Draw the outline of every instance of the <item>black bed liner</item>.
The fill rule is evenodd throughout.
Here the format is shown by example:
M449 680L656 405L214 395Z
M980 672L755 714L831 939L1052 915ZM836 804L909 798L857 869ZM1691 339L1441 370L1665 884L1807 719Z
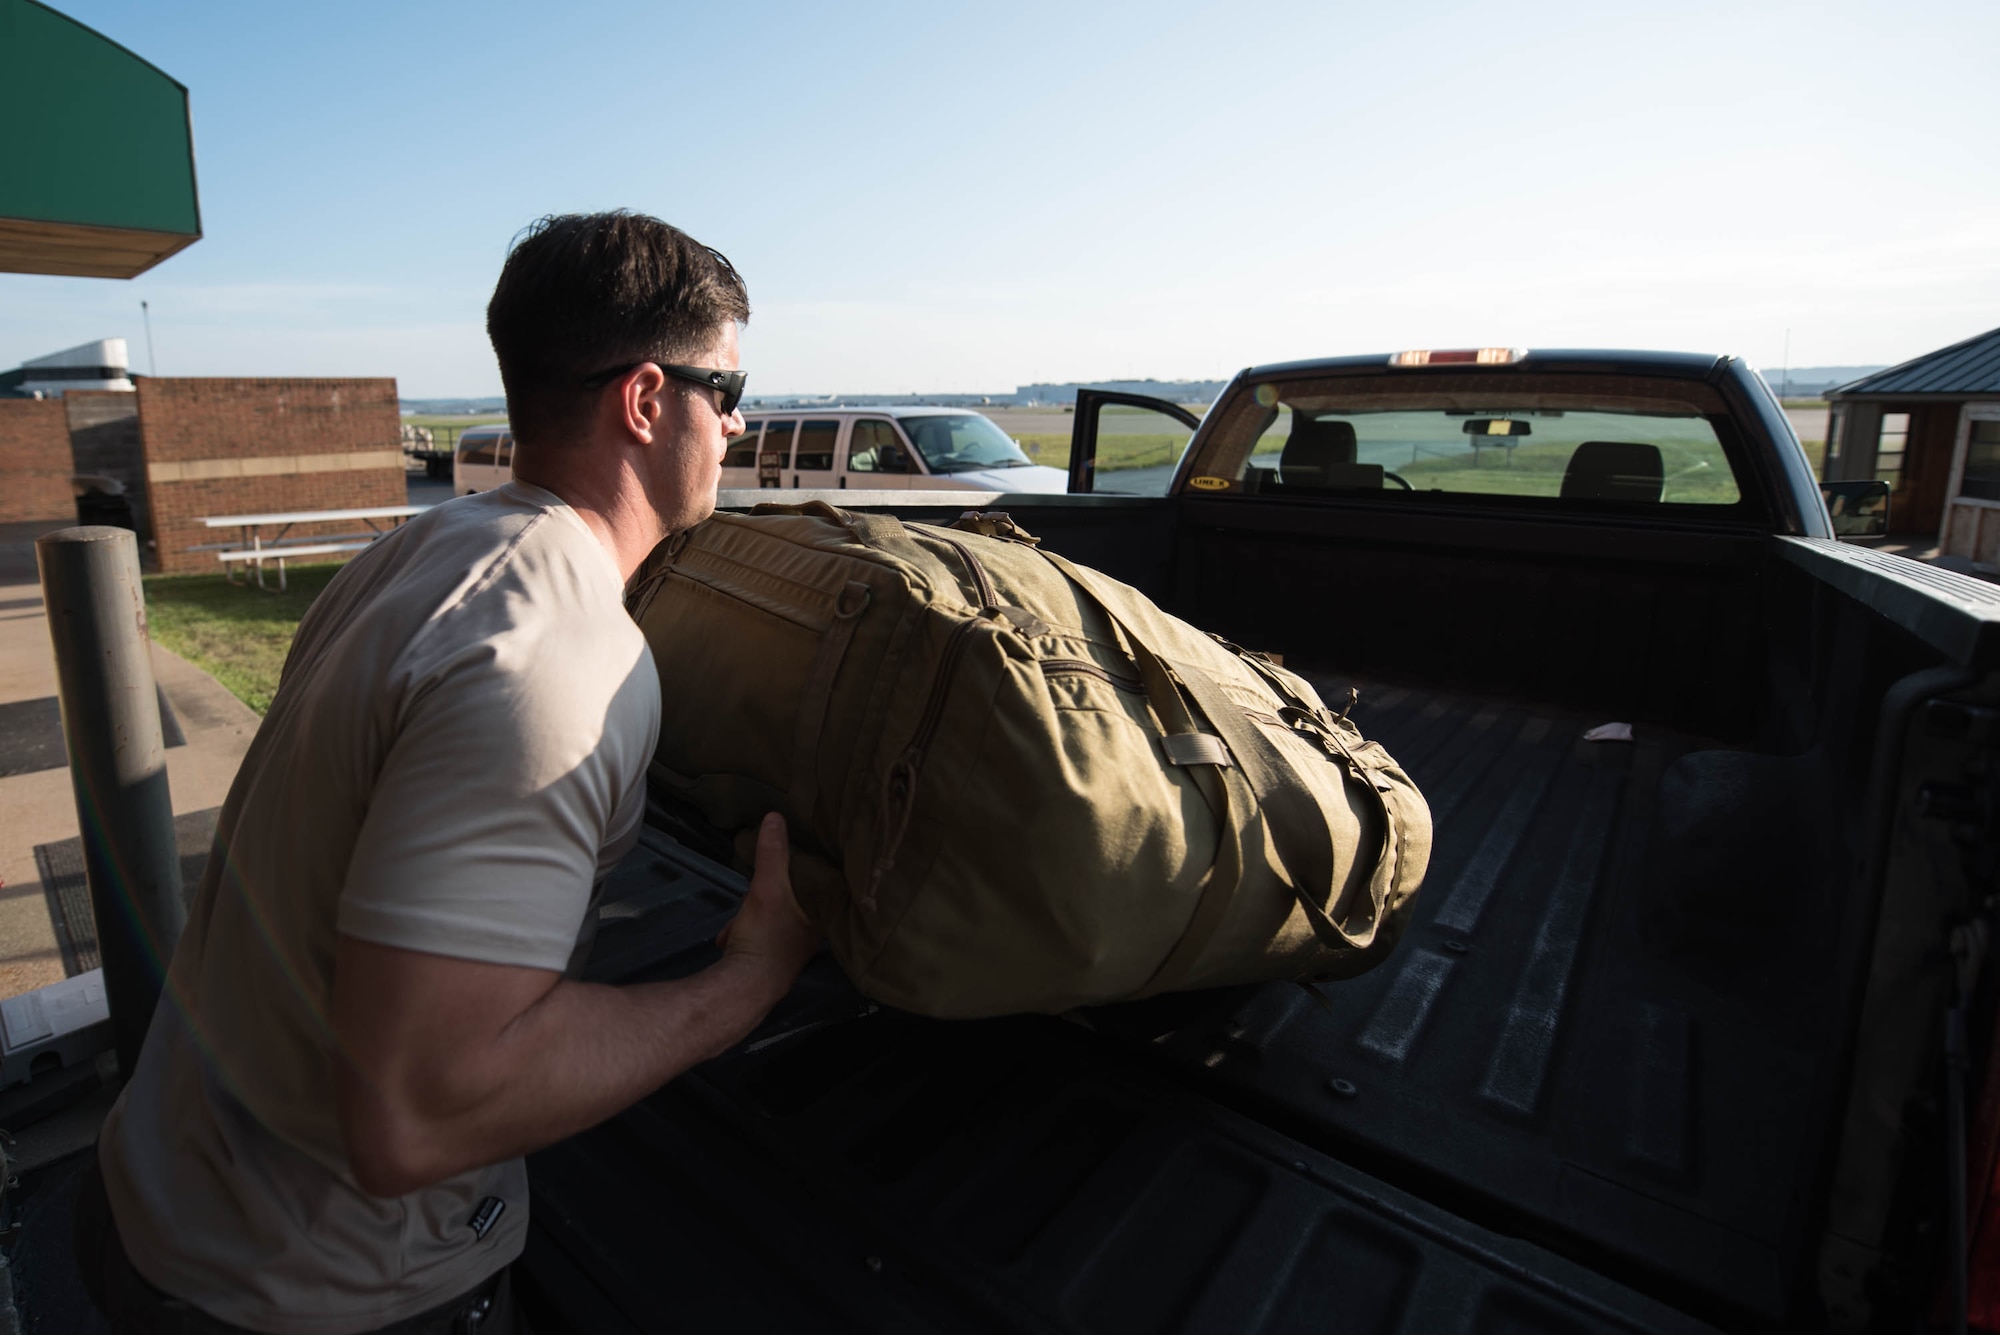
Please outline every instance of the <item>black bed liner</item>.
M1580 740L1599 719L1523 704L1365 684L1353 716L1414 774L1434 807L1439 836L1415 923L1393 958L1369 975L1316 990L1283 984L1167 998L1070 1016L945 1024L874 1009L823 958L753 1040L608 1124L534 1156L534 1274L580 1329L643 1328L670 1312L692 1328L1149 1331L1432 1331L1684 1330L1782 1319L1810 1216L1800 1192L1818 1154L1836 1030L1822 938L1809 929L1779 951L1746 949L1741 930L1825 887L1775 885L1776 907L1730 906L1732 857L1772 844L1788 859L1817 837L1813 796L1787 786L1806 766L1640 726L1632 743ZM741 883L654 832L622 872L593 972L605 977L671 976L700 967ZM1654 834L1664 819L1707 852L1671 853ZM1689 857L1725 867L1688 891ZM1709 819L1717 784L1732 814Z
M1469 696L1364 686L1352 717L1412 772L1433 806L1437 840L1413 927L1389 962L1362 978L1320 988L1324 1006L1298 989L1262 988L1219 1026L1180 1029L1162 1045L1344 1155L1487 1223L1530 1236L1717 1318L1776 1317L1787 1309L1811 1213L1801 1193L1817 1167L1842 1030L1825 819L1810 758L1766 756L1641 724L1630 743L1583 741L1589 728L1616 720ZM1781 920L1795 925L1773 945L1764 928ZM1345 698L1339 682L1320 679L1329 699Z

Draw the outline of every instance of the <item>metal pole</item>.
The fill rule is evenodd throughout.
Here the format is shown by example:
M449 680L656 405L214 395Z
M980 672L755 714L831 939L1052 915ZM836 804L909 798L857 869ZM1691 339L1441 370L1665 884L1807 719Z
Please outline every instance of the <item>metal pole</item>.
M151 668L135 533L123 528L85 525L46 534L36 544L42 590L57 669L60 709L118 1059L125 1074L131 1075L163 984L166 968L186 919L155 680Z
M157 376L153 339L150 326L149 302L142 300L142 315L147 341L149 376Z

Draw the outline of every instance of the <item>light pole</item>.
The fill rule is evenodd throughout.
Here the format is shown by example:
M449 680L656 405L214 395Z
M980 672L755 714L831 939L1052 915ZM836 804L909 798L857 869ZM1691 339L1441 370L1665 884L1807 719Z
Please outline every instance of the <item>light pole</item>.
M148 375L153 377L157 375L153 341L150 326L149 302L142 300L141 304L148 351Z

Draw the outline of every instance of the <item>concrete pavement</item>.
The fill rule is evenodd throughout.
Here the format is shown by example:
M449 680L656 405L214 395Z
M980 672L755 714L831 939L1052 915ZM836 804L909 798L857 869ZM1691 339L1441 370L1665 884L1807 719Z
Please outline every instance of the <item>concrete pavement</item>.
M33 847L77 836L78 824L69 772L59 753L55 766L0 776L0 937L0 996L8 996L61 980L64 968ZM165 751L175 814L220 806L260 719L206 673L156 645L152 649L155 676L186 741ZM56 695L55 672L33 549L34 537L66 524L0 525L0 711L15 705L29 714Z

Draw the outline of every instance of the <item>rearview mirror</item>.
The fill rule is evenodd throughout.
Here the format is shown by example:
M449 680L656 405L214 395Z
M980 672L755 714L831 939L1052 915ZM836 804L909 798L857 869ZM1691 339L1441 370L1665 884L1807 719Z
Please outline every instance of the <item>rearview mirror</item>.
M1890 485L1877 479L1846 481L1822 482L1820 488L1831 518L1835 535L1842 538L1879 536L1886 533L1890 510Z
M1473 419L1465 422L1462 428L1465 434L1477 436L1502 437L1518 437L1531 435L1531 423L1516 419Z

